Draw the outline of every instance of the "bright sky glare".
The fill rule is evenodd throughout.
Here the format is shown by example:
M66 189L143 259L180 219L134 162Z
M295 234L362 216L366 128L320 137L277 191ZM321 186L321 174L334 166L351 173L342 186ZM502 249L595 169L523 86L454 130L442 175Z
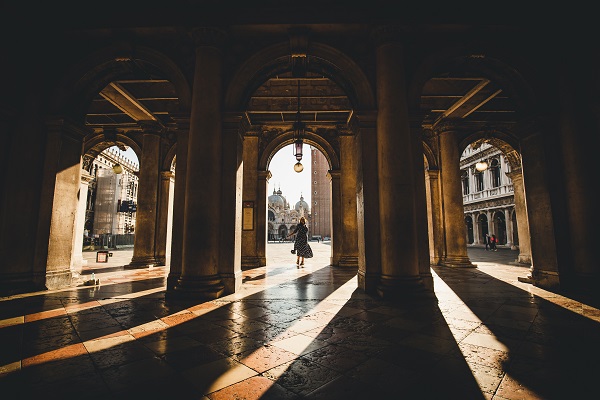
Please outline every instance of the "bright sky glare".
M272 195L274 190L281 190L283 195L292 207L300 200L301 194L310 207L311 204L311 188L310 175L311 171L310 158L310 146L305 144L303 150L304 156L301 162L305 169L299 173L295 172L293 167L296 162L291 145L286 146L279 150L273 157L269 166L269 170L273 176L269 181L267 195Z

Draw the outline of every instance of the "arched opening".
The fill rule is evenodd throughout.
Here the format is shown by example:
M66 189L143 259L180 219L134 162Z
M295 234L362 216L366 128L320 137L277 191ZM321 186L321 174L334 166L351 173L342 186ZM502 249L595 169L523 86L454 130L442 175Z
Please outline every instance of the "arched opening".
M465 224L466 228L467 242L468 244L472 244L474 241L473 221L471 217L467 216L466 218L465 216Z

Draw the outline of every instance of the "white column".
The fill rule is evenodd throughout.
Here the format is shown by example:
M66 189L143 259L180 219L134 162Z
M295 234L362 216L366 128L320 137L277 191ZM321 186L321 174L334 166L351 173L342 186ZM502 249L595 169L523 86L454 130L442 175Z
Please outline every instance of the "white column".
M81 179L80 183L75 228L73 234L73 254L71 261L70 269L74 275L81 274L83 265L87 265L87 260L84 260L82 255L83 241L83 235L85 224L85 219L87 199L89 184L93 177L86 171L82 169L81 174Z

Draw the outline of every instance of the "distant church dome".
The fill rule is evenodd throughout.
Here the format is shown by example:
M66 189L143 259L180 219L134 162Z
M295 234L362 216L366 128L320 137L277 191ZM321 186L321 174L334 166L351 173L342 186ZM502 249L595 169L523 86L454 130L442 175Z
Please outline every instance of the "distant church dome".
M307 202L305 200L304 202L304 197L301 195L300 199L301 200L296 203L295 208L296 211L300 211L301 207L307 214L309 211L309 206Z
M282 194L281 190L276 191L274 190L272 195L268 197L268 203L273 207L280 207L282 210L285 206L285 202L286 203L285 199L282 195Z

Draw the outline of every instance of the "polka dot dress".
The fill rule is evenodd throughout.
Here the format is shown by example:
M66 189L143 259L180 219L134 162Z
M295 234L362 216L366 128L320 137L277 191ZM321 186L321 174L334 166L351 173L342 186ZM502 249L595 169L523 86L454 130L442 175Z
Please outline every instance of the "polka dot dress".
M299 224L294 232L296 235L294 246L296 253L297 257L311 258L313 257L313 253L311 248L308 243L307 236L308 228L303 224Z

